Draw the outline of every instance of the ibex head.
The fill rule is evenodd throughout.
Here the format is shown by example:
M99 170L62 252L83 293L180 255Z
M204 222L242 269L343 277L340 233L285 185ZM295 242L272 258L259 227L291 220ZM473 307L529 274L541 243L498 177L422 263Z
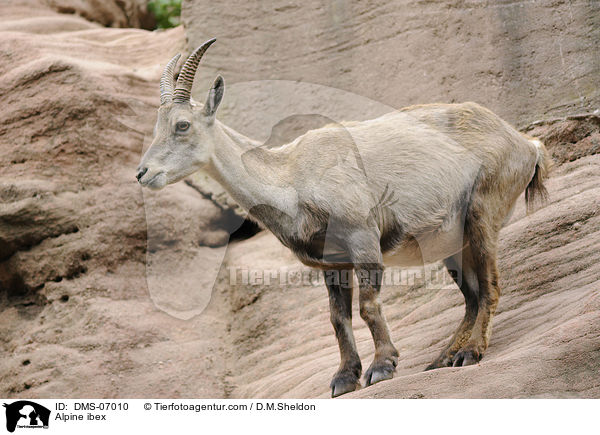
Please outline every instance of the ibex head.
M210 39L200 46L189 56L182 68L176 83L174 81L174 70L180 55L174 56L165 67L160 82L160 95L161 103L158 113L153 142L143 157L138 168L137 178L141 185L160 190L166 185L176 182L200 169L208 163L213 148L213 128L216 110L223 96L224 82L222 77L218 76L210 90L204 107L191 101L191 91L196 70L203 55L208 48L217 39Z

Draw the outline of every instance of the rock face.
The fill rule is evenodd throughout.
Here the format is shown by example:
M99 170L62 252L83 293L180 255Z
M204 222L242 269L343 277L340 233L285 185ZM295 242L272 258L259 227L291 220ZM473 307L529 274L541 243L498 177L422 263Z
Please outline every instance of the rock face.
M1 333L0 396L56 397L151 395L149 388L158 394L223 396L218 373L212 372L209 378L165 384L151 374L160 370L171 374L174 349L190 346L189 358L216 364L203 338L182 332L188 327L202 332L202 322L185 322L162 311L182 309L175 297L165 301L163 282L149 287L156 270L146 266L156 261L156 253L184 252L191 256L227 243L229 234L224 225L222 210L184 183L160 193L142 192L134 177L144 144L149 145L158 102L158 81L165 57L183 48L182 28L164 32L104 28L75 15L68 15L22 6L1 12L0 65L2 107L0 111L0 326ZM187 342L170 342L170 334L178 335ZM159 266L168 268L169 256Z
M452 0L443 1L379 0L364 2L313 0L297 3L281 0L270 2L231 0L216 2L205 0L184 0L182 14L190 49L212 36L218 39L207 57L206 66L222 73L228 82L259 80L297 80L341 89L364 96L395 108L421 103L475 101L487 107L508 121L522 127L537 119L589 111L600 107L600 63L596 49L600 44L600 3L583 0L567 1L544 0L534 1L492 0L488 1ZM298 96L273 94L271 98L292 101ZM253 110L262 110L269 100L257 102ZM235 115L243 118L251 115L240 110Z
M583 0L567 1L544 0L532 2L507 0L461 1L380 0L365 2L311 0L299 3L280 0L270 2L229 0L219 2L204 0L183 0L182 21L186 29L188 52L212 36L218 39L206 55L199 72L195 94L198 101L204 101L206 91L217 72L224 76L227 86L220 114L222 120L252 138L266 141L272 126L292 115L317 114L336 120L363 120L412 104L476 101L521 128L538 119L590 112L600 108L600 63L596 48L600 45L600 3ZM220 188L200 179L197 186L206 194L213 196L226 208L231 202Z
M236 221L226 197L204 193L193 179L158 192L142 191L133 177L143 149L149 145L159 99L157 83L163 66L174 53L185 49L183 28L161 32L101 27L112 24L48 6L69 3L32 1L0 4L0 300L0 397L327 397L329 381L338 364L337 345L329 321L326 288L267 232L225 245ZM550 203L525 217L522 201L501 237L502 296L489 351L478 366L422 373L461 319L462 297L452 285L426 289L418 278L384 288L384 308L401 358L395 379L353 393L350 397L600 397L599 241L600 121L597 115L576 115L585 105L562 117L528 126L526 131L545 140L557 165L548 183ZM289 6L261 12L243 4L217 15L217 4L204 5L206 32L222 18L220 29L241 37L228 42L222 33L200 68L196 97L201 100L215 69L224 70L229 85L219 116L244 132L274 146L307 129L346 118L364 119L391 109L377 100L398 96L369 73L363 81L352 81L374 67L358 56L349 71L342 70L344 53L385 61L383 53L399 60L389 41L402 35L370 40L374 28L389 31L399 16L411 17L404 33L416 45L447 15L447 26L439 26L440 40L448 39L451 25L491 13L470 3L461 3L442 14L437 3L403 3L405 16L381 3L359 16L341 3L315 7L313 12ZM561 88L547 106L516 107L506 118L536 119L546 113L563 114L563 90L586 82L596 59L576 60L581 52L566 43L582 29L563 26L550 35L560 35L564 58L579 78ZM408 102L439 93L461 99L468 88L432 81L429 86L410 81ZM565 4L556 1L554 19L583 24L596 22L592 3L574 3L572 19ZM372 357L372 341L359 316L355 315L357 342L365 368ZM476 56L456 47L439 59L442 64L456 57L465 65ZM405 63L419 64L424 54L398 44ZM299 78L329 86L274 80L243 84L250 78ZM502 2L491 10L503 15L520 6ZM72 2L99 14L104 9L93 2ZM253 38L264 38L272 53L259 51ZM555 82L532 81L541 94ZM291 48L282 51L274 42L277 35ZM523 83L515 77L502 81L504 87ZM288 27L274 17L297 17ZM583 42L597 36L597 29L589 28ZM248 19L249 26L234 25L236 19ZM335 76L346 85L331 88ZM350 42L335 46L335 39L345 37ZM198 12L186 4L186 17ZM361 37L354 44L349 31Z

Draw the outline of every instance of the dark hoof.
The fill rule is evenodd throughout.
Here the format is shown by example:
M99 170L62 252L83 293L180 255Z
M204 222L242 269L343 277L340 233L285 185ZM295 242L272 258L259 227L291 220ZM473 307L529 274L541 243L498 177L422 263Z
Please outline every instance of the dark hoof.
M436 359L436 360L426 367L425 370L426 371L432 370L440 368L449 367L452 365L452 360L450 357L446 356L445 357Z
M333 378L330 385L332 393L332 398L354 391L359 388L360 388L359 375L351 371L343 371L337 373Z
M397 362L387 359L382 361L374 361L366 372L364 376L366 386L369 386L381 381L386 380L392 379L396 366Z
M461 350L455 354L452 360L452 367L462 367L478 363L482 356L477 351L473 350Z

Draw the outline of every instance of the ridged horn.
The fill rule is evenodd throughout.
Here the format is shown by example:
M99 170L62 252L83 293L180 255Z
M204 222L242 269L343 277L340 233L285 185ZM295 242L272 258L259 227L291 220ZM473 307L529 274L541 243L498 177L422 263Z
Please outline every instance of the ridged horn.
M191 95L191 91L196 71L203 55L211 44L212 44L217 40L214 38L207 41L192 52L186 61L181 70L179 75L174 93L174 102L189 102Z
M181 55L182 54L176 54L167 64L164 69L160 81L160 105L173 101L173 94L175 82L174 81L174 70Z

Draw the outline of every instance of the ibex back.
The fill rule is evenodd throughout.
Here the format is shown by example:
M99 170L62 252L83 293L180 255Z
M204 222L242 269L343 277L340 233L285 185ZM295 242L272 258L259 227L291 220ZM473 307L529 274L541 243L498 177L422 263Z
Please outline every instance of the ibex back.
M542 142L521 134L490 111L474 103L412 106L369 121L330 125L313 130L278 148L266 148L221 123L214 117L224 92L224 81L218 76L203 106L190 98L193 79L202 56L215 39L207 41L190 55L174 83L174 71L179 54L167 64L160 82L161 100L153 143L142 159L136 177L142 185L158 189L202 169L220 183L253 219L268 229L304 263L324 270L332 323L339 345L341 363L330 384L333 397L355 390L359 386L362 368L351 327L353 280L347 270L355 271L359 287L360 315L368 325L374 341L376 356L363 377L367 386L393 377L398 357L378 300L384 263L404 266L443 261L465 297L465 316L443 352L426 369L476 364L482 357L490 339L491 324L500 294L496 256L499 232L523 190L529 203L546 193L542 183L550 163Z

